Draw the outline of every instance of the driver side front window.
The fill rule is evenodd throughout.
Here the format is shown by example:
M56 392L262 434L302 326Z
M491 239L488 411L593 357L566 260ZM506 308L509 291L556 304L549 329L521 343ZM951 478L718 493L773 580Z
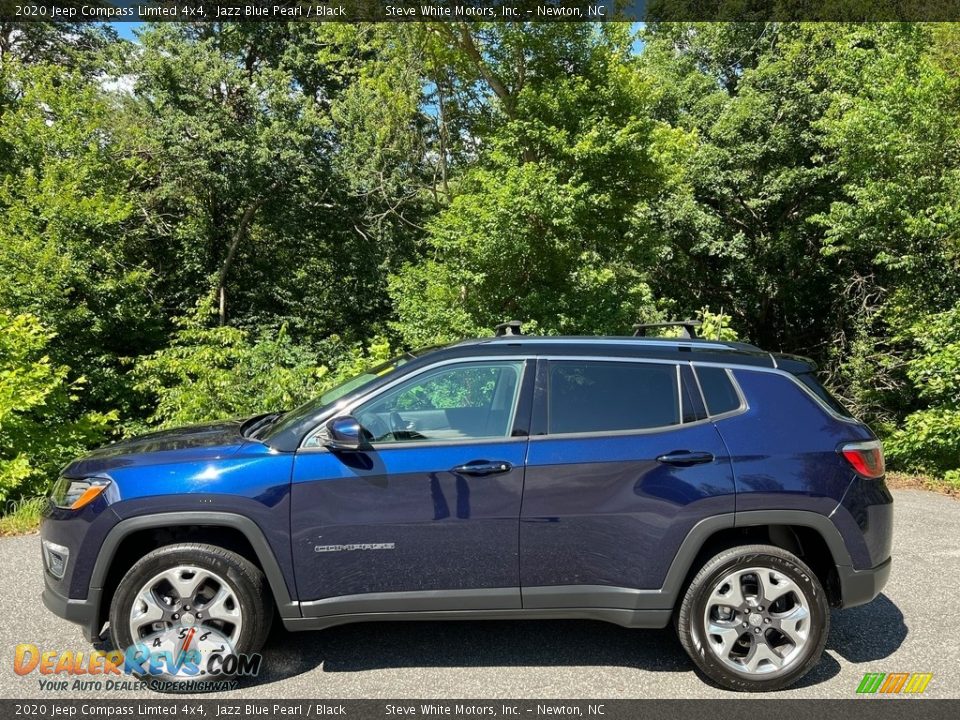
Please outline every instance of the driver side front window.
M446 366L420 374L355 409L353 414L372 437L372 441L380 443L464 440L508 436L512 427L523 365L522 361L470 363Z

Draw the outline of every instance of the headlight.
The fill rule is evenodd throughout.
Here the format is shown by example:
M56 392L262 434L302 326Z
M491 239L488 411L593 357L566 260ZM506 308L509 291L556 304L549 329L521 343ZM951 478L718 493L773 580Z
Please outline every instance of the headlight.
M110 484L109 480L97 478L80 479L60 478L54 485L51 495L51 500L57 507L74 510L84 507L100 495Z

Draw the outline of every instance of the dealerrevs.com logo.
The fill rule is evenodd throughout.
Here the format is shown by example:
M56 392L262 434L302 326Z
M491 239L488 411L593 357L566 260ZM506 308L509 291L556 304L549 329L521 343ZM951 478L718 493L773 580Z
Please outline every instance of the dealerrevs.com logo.
M262 663L262 655L235 653L227 639L215 630L195 627L172 627L124 650L100 651L42 650L32 643L17 644L14 655L14 672L22 676L38 673L40 690L48 692L97 691L122 691L145 689L173 692L179 691L230 690L237 686L236 680L226 678L258 676Z

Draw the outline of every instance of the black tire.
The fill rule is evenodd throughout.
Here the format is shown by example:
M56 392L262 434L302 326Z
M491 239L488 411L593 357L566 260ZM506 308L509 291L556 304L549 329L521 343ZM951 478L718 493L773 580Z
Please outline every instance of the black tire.
M830 615L827 599L818 578L798 557L780 548L767 545L749 545L730 549L717 554L703 566L688 586L676 618L676 628L683 647L699 669L716 684L735 691L758 692L778 690L793 684L809 672L819 662L829 633ZM717 585L733 572L751 568L770 569L787 577L803 592L809 608L809 625L805 642L797 644L799 651L784 667L762 673L741 671L723 662L708 638L705 615L710 597ZM767 623L761 612L739 617L746 620L752 616L757 623ZM756 634L757 628L748 623L744 631L749 642L740 637L748 645L755 642L748 633L752 629ZM767 637L766 625L761 624L759 636ZM771 635L774 640L788 639L774 631ZM748 580L756 574L745 575Z
M274 612L272 596L264 575L253 563L236 553L214 545L198 543L180 543L159 548L147 554L131 567L119 584L110 606L110 633L115 648L123 652L134 643L128 620L135 600L142 587L158 574L178 566L192 566L211 571L226 580L235 591L242 619L238 640L232 644L234 653L254 654L261 649L269 634ZM204 674L191 680L166 674L154 675L135 673L140 679L183 686L176 688L166 688L170 691L196 691L189 687L197 682L228 679L231 675L221 672L217 674Z

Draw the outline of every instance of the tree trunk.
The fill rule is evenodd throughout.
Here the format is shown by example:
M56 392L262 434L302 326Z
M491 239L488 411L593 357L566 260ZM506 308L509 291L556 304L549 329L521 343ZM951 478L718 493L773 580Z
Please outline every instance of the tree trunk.
M460 47L470 58L488 85L503 104L506 114L512 119L514 115L514 98L506 86L487 64L475 43L468 24L464 23L457 23L459 39L457 43Z
M226 280L235 258L238 247L257 211L277 187L279 183L275 181L262 196L258 198L246 208L231 239L227 255L222 266L218 277L217 292L219 303L219 325L225 326L227 321L226 296L226 290L225 286Z
M448 181L448 164L447 160L448 146L448 136L446 120L446 99L443 82L440 78L440 73L437 73L434 81L437 88L438 122L438 131L441 181L443 192L447 201L450 199L450 193Z
M522 79L525 74L523 66L521 64L519 75L521 79L520 84L511 91L506 85L493 71L484 59L471 34L469 23L458 23L459 37L456 41L460 48L467 54L491 89L501 102L506 116L512 120L516 118L516 96L522 89ZM531 163L537 160L536 153L525 144L521 151L521 155L523 163Z

